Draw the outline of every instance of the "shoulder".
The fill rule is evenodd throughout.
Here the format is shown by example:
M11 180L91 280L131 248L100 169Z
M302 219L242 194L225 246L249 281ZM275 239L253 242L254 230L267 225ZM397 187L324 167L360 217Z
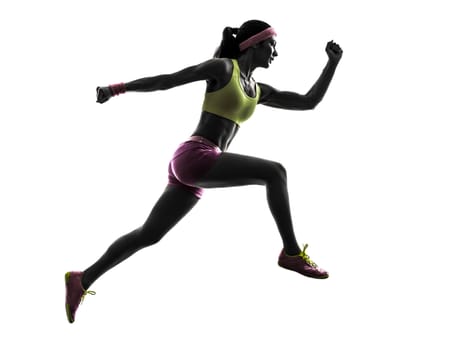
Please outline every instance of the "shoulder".
M264 83L258 82L257 85L259 88L261 93L259 101L259 103L264 103L268 101L271 96L275 94L278 90L273 87L269 85Z
M232 60L227 58L215 58L207 61L201 64L198 69L206 71L206 73L210 78L206 79L208 84L207 89L208 93L219 89L226 85L231 79L233 73L234 65Z
M213 58L201 63L193 68L199 72L203 72L212 78L221 78L221 79L227 75L231 75L233 68L233 64L232 60L225 58Z

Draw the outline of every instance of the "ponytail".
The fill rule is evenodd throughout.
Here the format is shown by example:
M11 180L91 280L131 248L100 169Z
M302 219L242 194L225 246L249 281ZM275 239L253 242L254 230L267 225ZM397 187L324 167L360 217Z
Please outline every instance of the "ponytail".
M226 27L223 31L222 36L222 40L220 45L217 49L214 55L215 58L237 58L240 53L239 44L237 41L236 36L238 32L239 28Z
M274 30L268 23L258 20L250 20L243 23L240 28L225 27L223 31L221 44L217 49L214 55L215 58L226 58L237 59L241 54L240 46L242 46L242 51L244 51L251 46L277 34Z

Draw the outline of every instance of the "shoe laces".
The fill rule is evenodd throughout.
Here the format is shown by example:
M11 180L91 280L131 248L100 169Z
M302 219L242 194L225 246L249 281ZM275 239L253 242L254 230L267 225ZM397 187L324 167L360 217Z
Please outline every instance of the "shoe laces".
M82 293L80 304L83 303L84 300L86 295L95 295L96 293L95 291L87 290L83 290L83 295Z
M309 265L313 267L318 267L316 263L312 261L308 255L305 252L308 247L308 244L305 244L302 251L299 254L300 257Z

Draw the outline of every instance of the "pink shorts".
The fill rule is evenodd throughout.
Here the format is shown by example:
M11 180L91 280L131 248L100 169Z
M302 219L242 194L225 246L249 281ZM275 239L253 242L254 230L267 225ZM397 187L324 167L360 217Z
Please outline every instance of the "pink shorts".
M168 176L169 184L183 187L199 198L202 197L203 189L193 185L200 179L210 170L222 152L219 147L210 141L200 136L192 136L178 147L174 154L172 159L169 164L168 171Z

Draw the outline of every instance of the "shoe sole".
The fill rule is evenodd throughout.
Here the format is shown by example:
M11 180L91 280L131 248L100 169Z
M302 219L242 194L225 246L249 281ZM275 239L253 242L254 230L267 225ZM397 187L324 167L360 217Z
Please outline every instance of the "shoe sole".
M67 318L70 324L74 322L74 319L73 319L69 304L66 301L66 310ZM68 287L68 282L70 278L71 274L70 272L67 272L65 275L66 290Z
M277 265L285 269L296 272L297 273L310 278L319 279L326 279L330 276L328 274L326 275L321 276L315 275L311 275L300 272L295 270L295 269L290 268L279 264Z

